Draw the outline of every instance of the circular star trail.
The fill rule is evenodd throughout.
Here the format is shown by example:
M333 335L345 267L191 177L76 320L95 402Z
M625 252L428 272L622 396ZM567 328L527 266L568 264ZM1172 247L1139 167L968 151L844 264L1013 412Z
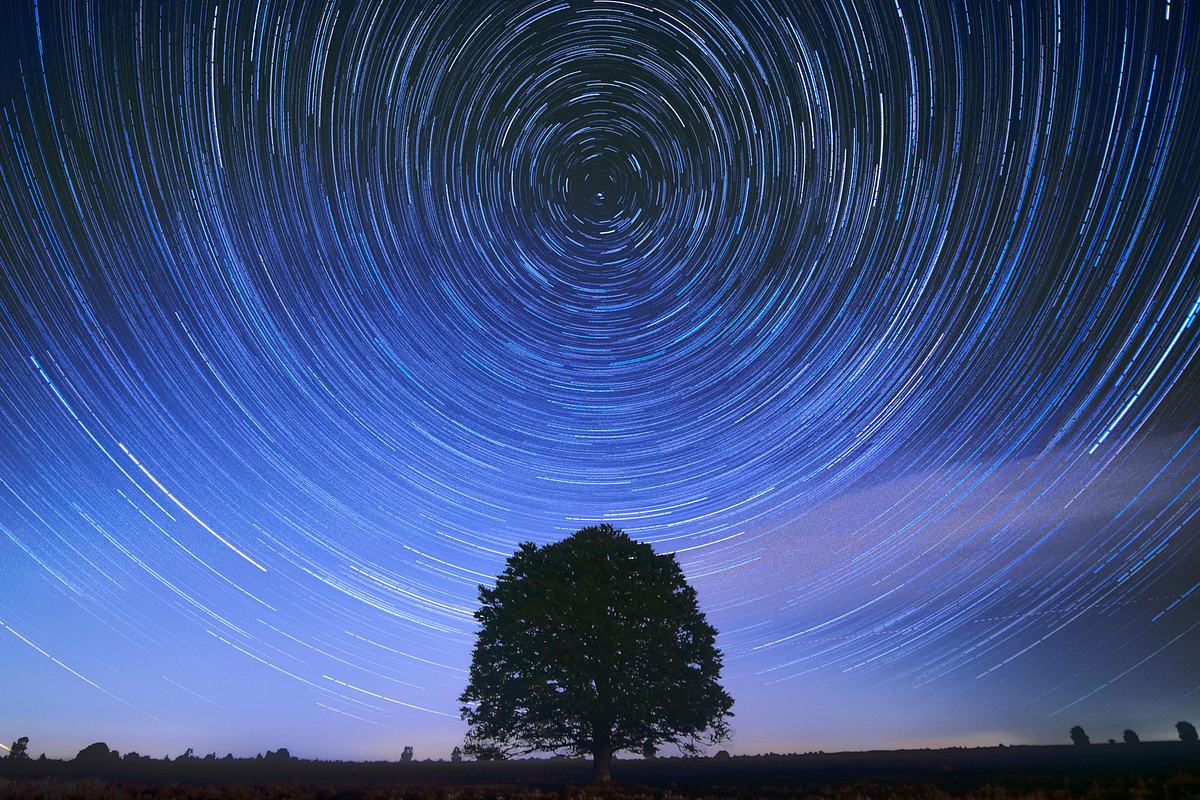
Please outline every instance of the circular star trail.
M521 540L550 541L593 521L608 521L680 558L721 631L734 697L807 708L812 682L922 697L1031 696L1029 731L1063 726L1056 714L1150 703L1195 709L1196 688L1179 665L1197 654L1200 294L1197 10L1190 4L637 2L258 3L25 4L6 31L0 74L0 312L0 566L7 588L1 648L45 687L138 728L130 740L150 741L189 714L198 728L281 732L312 718L366 739L424 728L454 738L476 592ZM1017 726L995 700L979 702L985 726ZM1123 689L1150 675L1156 691Z

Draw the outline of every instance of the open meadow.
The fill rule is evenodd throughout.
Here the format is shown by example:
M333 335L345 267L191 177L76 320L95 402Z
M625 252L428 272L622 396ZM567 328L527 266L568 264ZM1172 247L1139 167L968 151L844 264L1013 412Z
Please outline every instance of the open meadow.
M1182 743L1158 742L1137 745L1043 746L805 754L692 759L617 760L612 786L588 787L591 767L585 759L520 760L500 762L341 762L297 760L274 764L251 759L123 762L100 768L53 760L10 765L0 759L0 798L7 800L156 800L163 798L262 800L480 800L487 798L710 798L834 798L838 800L941 800L947 798L1070 800L1183 800L1200 797L1200 748Z

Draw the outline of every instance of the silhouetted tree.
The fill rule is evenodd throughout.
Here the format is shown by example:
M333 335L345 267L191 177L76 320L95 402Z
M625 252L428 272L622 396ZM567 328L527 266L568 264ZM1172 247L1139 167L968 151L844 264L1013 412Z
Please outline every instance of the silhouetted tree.
M719 759L728 759L732 757L728 750L723 749L718 751L714 756L714 758Z
M179 755L176 759L178 761L189 760L194 758L193 748L189 747L183 754Z
M118 752L110 749L105 742L96 742L84 748L76 754L75 760L82 763L93 764L102 764L114 762L119 758Z
M406 745L403 749L402 753L400 758L401 762L409 762L413 761L414 755L413 747Z
M28 737L21 737L12 743L8 756L9 759L16 760L29 760L27 749L28 741Z
M455 746L451 753L451 762L458 763L462 761L462 750L459 746Z
M732 700L719 684L722 656L715 644L715 631L698 608L696 595L672 554L661 555L609 525L584 528L562 541L541 547L524 542L509 560L493 588L479 587L480 609L474 614L480 624L466 690L461 694L462 716L470 725L465 751L474 755L566 751L594 756L594 781L608 781L613 753L620 750L642 750L646 743L674 742L687 752L726 738Z
M1127 729L1123 731L1123 741L1127 744L1140 744L1140 738L1136 732L1131 729Z
M1070 729L1070 736L1073 744L1078 745L1087 745L1091 743L1090 737L1089 737L1081 726L1077 725Z
M657 755L657 749L655 744L652 740L648 740L643 744L642 753L643 758L648 759L654 759Z
M1175 725L1180 740L1187 743L1196 743L1198 740L1197 730L1192 723L1185 721L1178 721Z

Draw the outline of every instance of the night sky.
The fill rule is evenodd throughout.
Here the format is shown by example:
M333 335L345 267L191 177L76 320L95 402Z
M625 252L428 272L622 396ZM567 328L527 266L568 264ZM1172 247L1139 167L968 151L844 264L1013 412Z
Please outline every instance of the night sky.
M457 714L473 637L476 595L521 540L546 543L600 521L678 555L726 652L725 684L735 699L733 752L1065 741L1074 723L1102 741L1131 726L1145 738L1173 738L1173 722L1200 715L1200 7L1186 2L796 2L241 2L13 2L0 24L0 740L29 736L32 754L71 755L93 740L151 755L289 749L308 757L445 757L466 731Z

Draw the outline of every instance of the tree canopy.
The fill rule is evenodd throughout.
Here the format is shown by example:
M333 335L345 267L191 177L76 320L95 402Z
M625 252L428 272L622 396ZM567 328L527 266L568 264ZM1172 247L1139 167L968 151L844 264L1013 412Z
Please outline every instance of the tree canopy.
M465 751L482 758L534 752L563 752L594 756L596 781L607 781L613 752L624 750L643 752L650 746L672 742L687 752L727 738L732 699L719 684L722 656L715 643L716 632L698 608L697 597L673 555L661 555L609 525L588 527L550 546L522 543L492 587L479 587L478 631L467 687L461 696L463 718L470 724Z

